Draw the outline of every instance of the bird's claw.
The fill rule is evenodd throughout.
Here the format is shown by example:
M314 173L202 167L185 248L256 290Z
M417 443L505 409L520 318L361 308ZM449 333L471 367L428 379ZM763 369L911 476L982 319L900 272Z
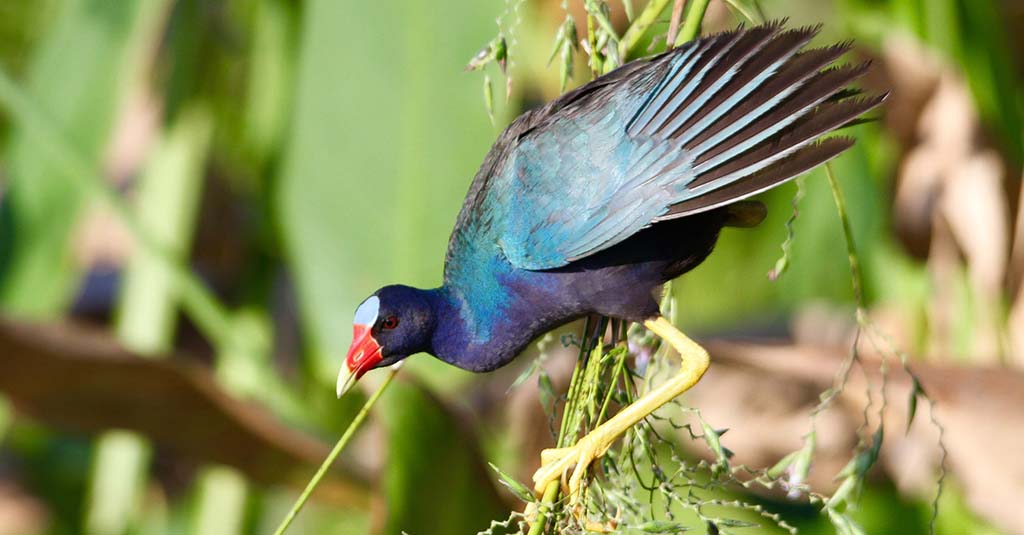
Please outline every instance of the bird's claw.
M536 491L542 493L551 482L561 479L573 468L567 483L567 496L574 500L578 499L582 482L588 468L594 460L603 454L607 446L599 443L598 439L592 435L587 435L579 440L575 445L569 447L548 449L543 450L541 454L541 466L535 473L533 477Z

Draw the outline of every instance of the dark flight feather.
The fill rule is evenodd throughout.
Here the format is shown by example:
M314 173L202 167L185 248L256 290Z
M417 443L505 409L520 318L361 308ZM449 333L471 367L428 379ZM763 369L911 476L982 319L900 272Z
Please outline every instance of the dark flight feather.
M661 313L651 290L699 265L712 251L724 225L754 226L766 215L763 204L746 199L824 163L851 147L853 139L828 136L879 104L886 97L865 95L850 87L868 66L832 66L850 47L849 43L803 51L820 29L815 27L784 30L780 22L708 36L655 57L626 64L538 109L524 113L499 136L472 183L449 244L442 287L426 290L392 285L377 291L377 315L393 313L416 319L387 334L379 333L383 366L421 350L464 369L487 372L508 363L540 334L579 317L594 314L640 323Z
M780 21L748 29L741 28L702 39L650 59L629 63L537 110L524 114L501 135L474 181L450 243L445 274L459 273L461 259L452 252L465 248L487 255L489 246L497 247L514 267L531 270L555 269L616 245L650 225L723 206L775 186L836 156L850 145L847 140L817 140L851 122L883 101L885 96L861 98L848 86L866 72L867 65L828 67L851 48L849 43L802 51L821 27L784 30Z

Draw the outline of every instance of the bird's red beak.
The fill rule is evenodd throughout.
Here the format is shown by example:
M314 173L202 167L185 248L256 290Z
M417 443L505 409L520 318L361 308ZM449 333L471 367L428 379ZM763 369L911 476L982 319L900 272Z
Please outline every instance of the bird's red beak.
M367 371L371 369L382 361L382 351L381 347L370 331L372 326L357 324L354 327L353 339L338 377L336 391L339 398L352 387L359 378Z

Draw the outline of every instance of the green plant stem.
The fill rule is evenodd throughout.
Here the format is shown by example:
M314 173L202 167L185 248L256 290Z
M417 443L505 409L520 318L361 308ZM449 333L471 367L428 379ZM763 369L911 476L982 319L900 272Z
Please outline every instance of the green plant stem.
M568 434L568 419L564 416L574 412L575 403L578 398L577 393L580 383L579 378L583 370L584 358L587 353L586 338L591 329L593 319L589 317L584 321L583 336L580 341L580 350L578 354L577 361L567 390L566 403L563 409L563 416L558 435L556 444L557 448L567 446L564 442Z
M623 62L627 61L628 54L636 45L649 28L655 23L659 15L664 11L665 7L669 4L670 0L651 0L633 22L627 30L619 43L619 56Z
M577 361L567 390L566 403L563 409L563 415L556 443L556 447L566 447L570 436L575 436L569 431L570 425L568 420L572 419L576 424L577 404L580 398L579 393L582 383L582 378L586 371L585 358L588 354L588 344L589 334L594 323L592 317L587 317L584 324ZM553 504L557 500L560 487L559 481L553 481L546 487L542 497L541 504L538 508L536 521L532 525L528 535L537 535L542 533Z
M132 233L140 245L165 265L178 289L183 307L205 336L219 346L229 335L230 321L228 312L196 276L175 260L169 248L145 230L123 199L109 186L93 164L85 159L66 136L40 108L14 83L5 70L0 69L0 102L9 112L12 119L31 136L63 167L69 176L78 177L84 185L106 202L118 218Z
M682 28L676 39L674 45L679 46L697 38L700 32L702 22L710 1L711 0L695 0L691 5Z
M369 412L393 380L401 366L401 362L391 367L380 386L367 400L351 422L332 450L321 465L273 534L280 535L284 534L330 467L346 446L367 416Z
M851 226L849 220L843 195L830 163L826 163L825 169L842 227L846 243L849 264L851 272L851 282L858 309L863 310L865 306L863 295L863 281ZM858 323L861 317L858 313Z
M540 535L543 531L546 525L547 517L551 510L552 505L557 498L559 490L560 481L556 480L549 483L545 490L538 508L537 519L530 529L527 535Z
M595 427L600 425L604 420L613 394L615 390L615 386L623 374L625 363L626 350L622 349L615 361L613 373L611 379L608 384L610 385L607 390L606 395L594 424Z

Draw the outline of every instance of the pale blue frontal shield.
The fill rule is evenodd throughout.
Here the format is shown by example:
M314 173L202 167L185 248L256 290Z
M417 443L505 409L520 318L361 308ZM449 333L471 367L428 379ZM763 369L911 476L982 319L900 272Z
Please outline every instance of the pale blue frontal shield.
M375 324L377 320L379 312L379 306L380 302L378 296L371 296L360 304L356 310L353 322L356 325L360 325L371 326Z

